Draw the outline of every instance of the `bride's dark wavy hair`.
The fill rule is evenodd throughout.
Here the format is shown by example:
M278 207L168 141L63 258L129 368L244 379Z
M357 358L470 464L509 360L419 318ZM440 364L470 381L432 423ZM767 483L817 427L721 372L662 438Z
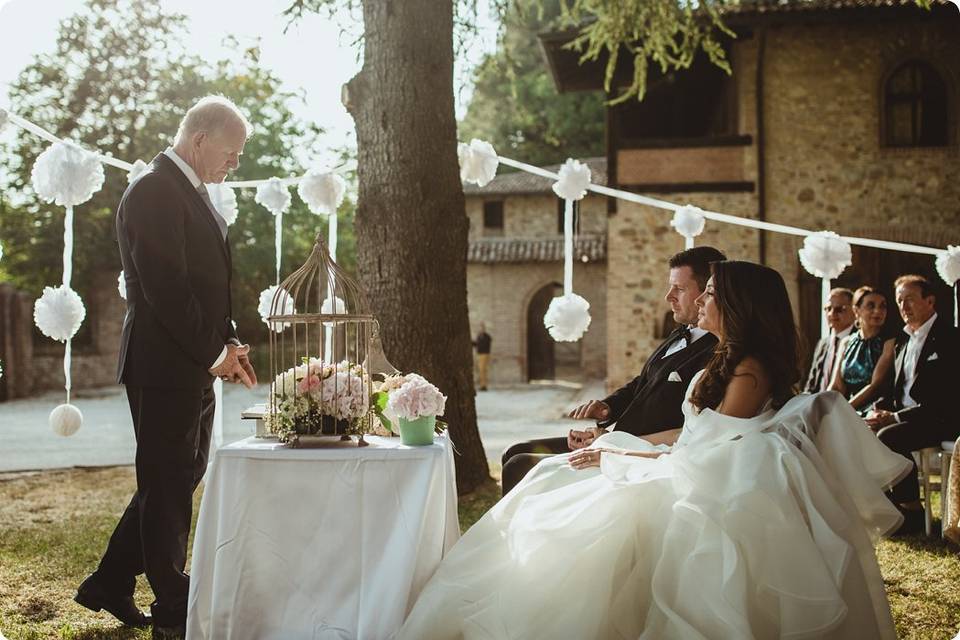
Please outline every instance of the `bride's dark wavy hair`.
M778 408L794 395L799 378L798 336L789 299L783 279L778 272L766 266L744 261L723 261L711 263L715 298L720 314L722 338L691 396L691 403L699 410L706 408L717 409L736 368L744 358L752 356L760 362L771 381L773 405Z

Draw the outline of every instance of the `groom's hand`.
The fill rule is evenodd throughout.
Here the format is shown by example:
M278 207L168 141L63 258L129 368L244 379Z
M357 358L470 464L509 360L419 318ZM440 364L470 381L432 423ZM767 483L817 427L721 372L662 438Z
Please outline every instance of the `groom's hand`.
M592 400L577 407L567 415L574 419L582 419L605 420L609 415L610 408L603 401Z

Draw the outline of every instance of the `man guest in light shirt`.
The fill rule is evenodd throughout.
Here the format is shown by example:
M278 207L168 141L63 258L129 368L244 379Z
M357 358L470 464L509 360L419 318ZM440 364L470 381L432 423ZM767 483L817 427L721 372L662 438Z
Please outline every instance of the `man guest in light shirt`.
M853 293L847 288L836 288L831 290L824 307L824 312L830 331L830 335L819 340L815 350L804 389L808 393L816 393L829 388L837 362L837 351L842 340L850 335L853 328L855 317L853 309Z
M949 318L939 317L935 309L935 299L930 282L921 275L903 275L895 281L895 299L905 326L902 334L897 337L891 394L877 403L877 408L865 418L869 426L877 431L879 439L892 450L903 455L914 464L911 452L938 445L945 440L955 440L960 433L956 397L957 366L960 361L960 343L957 331ZM898 533L916 533L923 529L923 515L915 463L912 471L891 489L889 496L904 514L905 520Z

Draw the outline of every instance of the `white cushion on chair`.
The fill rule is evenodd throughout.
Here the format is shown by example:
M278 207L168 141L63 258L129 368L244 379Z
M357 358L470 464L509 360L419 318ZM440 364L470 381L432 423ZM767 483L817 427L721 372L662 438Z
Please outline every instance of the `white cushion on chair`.
M954 451L956 442L951 440L941 442L941 448L946 452L951 453Z

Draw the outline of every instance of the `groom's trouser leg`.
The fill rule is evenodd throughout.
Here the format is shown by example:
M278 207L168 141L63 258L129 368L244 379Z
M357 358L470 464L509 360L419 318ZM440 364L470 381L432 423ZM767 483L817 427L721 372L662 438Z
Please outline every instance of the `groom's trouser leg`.
M215 402L212 389L170 389L128 387L128 397L137 437L136 461L138 490L112 537L98 573L128 581L132 593L133 576L144 571L156 596L152 607L155 623L162 626L178 626L185 621L189 579L185 572L186 547L191 523L193 491L202 477L206 466Z
M510 492L538 462L544 458L553 455L570 452L566 437L530 440L513 445L503 453L501 475L503 496Z

